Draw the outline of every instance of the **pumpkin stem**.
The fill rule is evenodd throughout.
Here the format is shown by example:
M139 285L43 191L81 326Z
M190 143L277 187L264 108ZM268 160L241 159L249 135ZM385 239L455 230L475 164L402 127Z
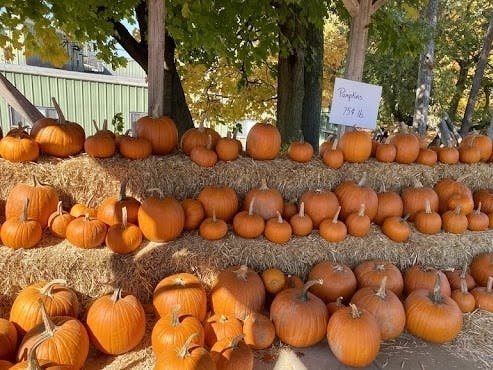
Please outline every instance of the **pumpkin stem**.
M283 219L282 216L279 211L276 211L277 216L278 220L278 223L282 224L283 223Z
M24 202L20 218L20 222L23 223L25 223L28 219L28 208L30 200L27 196Z
M366 184L367 178L367 172L365 171L362 176L360 180L357 185L360 187L361 187Z
M441 293L441 281L439 273L437 271L435 283L430 299L434 304L438 304L442 303L443 299L443 297Z
M401 218L400 222L402 223L407 222L407 221L411 215L410 214L409 212L408 214L407 214L403 217Z
M101 130L100 129L97 124L95 119L93 119L92 122L94 128L96 133L97 133Z
M108 130L108 120L106 117L103 121L102 130L104 131Z
M341 206L339 206L332 220L332 223L335 224L338 222L339 215L341 210Z
M468 293L467 283L465 278L460 278L460 285L461 293L465 294Z
M57 215L60 216L63 214L63 208L62 201L59 201L57 205Z
M180 322L179 317L180 317L179 313L180 313L181 306L182 305L178 304L176 305L175 305L172 312L172 316L171 325L172 327L176 327L179 326Z
M375 264L374 270L380 272L386 271L385 270L385 265L383 264L377 264L376 266Z
M208 138L206 147L208 150L212 150L212 136L210 135L208 135Z
M121 287L117 287L112 294L111 299L112 302L115 303L121 299L122 299L122 289Z
M189 351L193 340L199 335L198 333L194 333L190 335L184 344L179 350L178 353L178 357L182 359L190 355Z
M361 317L361 313L362 313L355 304L351 303L349 305L351 309L351 315L353 319L357 319Z
M358 212L358 216L361 217L365 216L365 207L366 209L365 203L361 203L360 208Z
M49 282L41 288L39 289L39 293L42 295L50 297L52 297L52 291L56 284L57 285L62 285L66 286L67 284L66 280L60 279L54 279Z
M338 143L338 139L337 138L335 139L334 140L332 144L332 148L330 149L334 150L337 150Z
M215 223L217 222L216 213L215 209L213 206L212 213L212 222Z
M425 200L425 213L427 214L431 214L432 212L430 200L427 197Z
M40 370L42 369L39 364L36 354L38 347L48 339L51 337L48 334L43 332L36 340L31 347L28 352L27 359L28 365L27 370Z
M344 302L344 298L343 296L339 296L336 300L336 307L344 307L344 305L343 300Z
M129 179L128 178L124 178L121 182L120 187L118 199L118 201L121 201L127 199L126 190L126 189L128 182Z
M460 275L461 280L462 278L465 279L466 277L467 272L468 268L468 264L469 263L465 262L461 272Z
M249 216L251 216L255 213L253 213L253 209L254 205L255 197L252 197L251 201L250 202L248 213Z
M453 213L456 215L459 215L461 211L462 207L463 206L459 205L454 209Z
M121 228L122 230L126 230L128 225L128 216L127 207L125 206L123 207L122 208L122 217Z
M58 119L59 124L65 124L66 122L65 116L64 115L58 103L55 98L56 97L52 97L52 102L55 109L57 111Z
M493 276L489 276L487 281L486 292L487 293L491 294L492 292L493 294Z
M303 288L299 295L297 296L298 300L305 302L308 301L308 290L314 285L318 284L323 285L323 279L319 279L315 280L311 280L305 283Z
M386 290L387 276L383 276L378 290L377 290L375 295L382 299L383 300L385 300L387 296Z
M43 333L44 334L49 337L52 337L57 328L55 324L50 318L47 313L42 299L40 298L39 297L38 301L40 308L42 319L45 329Z
M299 217L303 218L305 217L304 208L304 202L301 202L300 206L299 213L298 212Z
M240 343L243 339L245 335L244 333L238 335L233 338L232 338L231 342L229 346L229 348L234 350L238 348Z
M267 182L265 178L262 178L261 182L261 186L260 186L259 190L267 190L269 189L267 185Z
M249 267L245 265L241 265L239 268L239 269L233 271L233 272L236 276L236 278L246 281L247 281L248 268Z
M480 202L478 202L478 206L475 212L476 215L479 215L481 213L481 209L482 203Z

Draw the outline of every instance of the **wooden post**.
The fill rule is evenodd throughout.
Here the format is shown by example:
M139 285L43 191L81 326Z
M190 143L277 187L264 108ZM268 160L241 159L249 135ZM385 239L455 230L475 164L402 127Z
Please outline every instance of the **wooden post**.
M164 110L163 99L164 95L164 69L165 65L164 60L165 38L165 0L148 0L148 113L150 117L157 118L164 115Z
M15 86L11 84L5 76L0 72L0 96L4 98L9 105L11 106L26 119L32 123L44 117L39 111Z
M349 46L344 76L345 79L357 81L362 81L364 64L367 50L368 36L368 29L371 21L371 17L381 6L385 4L387 0L343 0L344 5L351 17L351 26L349 38ZM348 127L343 125L338 125L338 137L341 137Z

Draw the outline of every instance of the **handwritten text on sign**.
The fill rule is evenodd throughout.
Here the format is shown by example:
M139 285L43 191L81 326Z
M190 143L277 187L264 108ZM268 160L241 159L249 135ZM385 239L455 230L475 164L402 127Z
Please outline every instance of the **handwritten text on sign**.
M336 78L329 120L332 123L337 124L371 129L375 128L382 88L381 86L373 85L345 79Z

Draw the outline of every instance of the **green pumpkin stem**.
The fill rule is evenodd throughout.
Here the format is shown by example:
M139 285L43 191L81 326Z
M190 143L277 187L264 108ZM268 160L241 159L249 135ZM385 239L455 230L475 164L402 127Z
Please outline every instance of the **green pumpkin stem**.
M297 299L304 302L308 301L308 290L314 285L318 284L323 285L323 279L318 279L314 280L311 280L305 283L303 288L301 292L297 295Z

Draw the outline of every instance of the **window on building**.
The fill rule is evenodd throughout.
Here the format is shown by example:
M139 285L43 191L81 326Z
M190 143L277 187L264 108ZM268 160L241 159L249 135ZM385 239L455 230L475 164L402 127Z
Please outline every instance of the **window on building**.
M130 127L128 128L132 128L133 131L135 127L135 122L140 118L145 116L149 114L146 112L131 112L133 111L129 112L130 123Z
M17 127L20 122L24 126L30 127L31 123L26 120L20 113L16 111L13 107L9 106L9 123L11 128ZM58 118L57 112L56 112L55 108L51 107L35 106L40 112L44 116L48 118L54 118L54 119Z

